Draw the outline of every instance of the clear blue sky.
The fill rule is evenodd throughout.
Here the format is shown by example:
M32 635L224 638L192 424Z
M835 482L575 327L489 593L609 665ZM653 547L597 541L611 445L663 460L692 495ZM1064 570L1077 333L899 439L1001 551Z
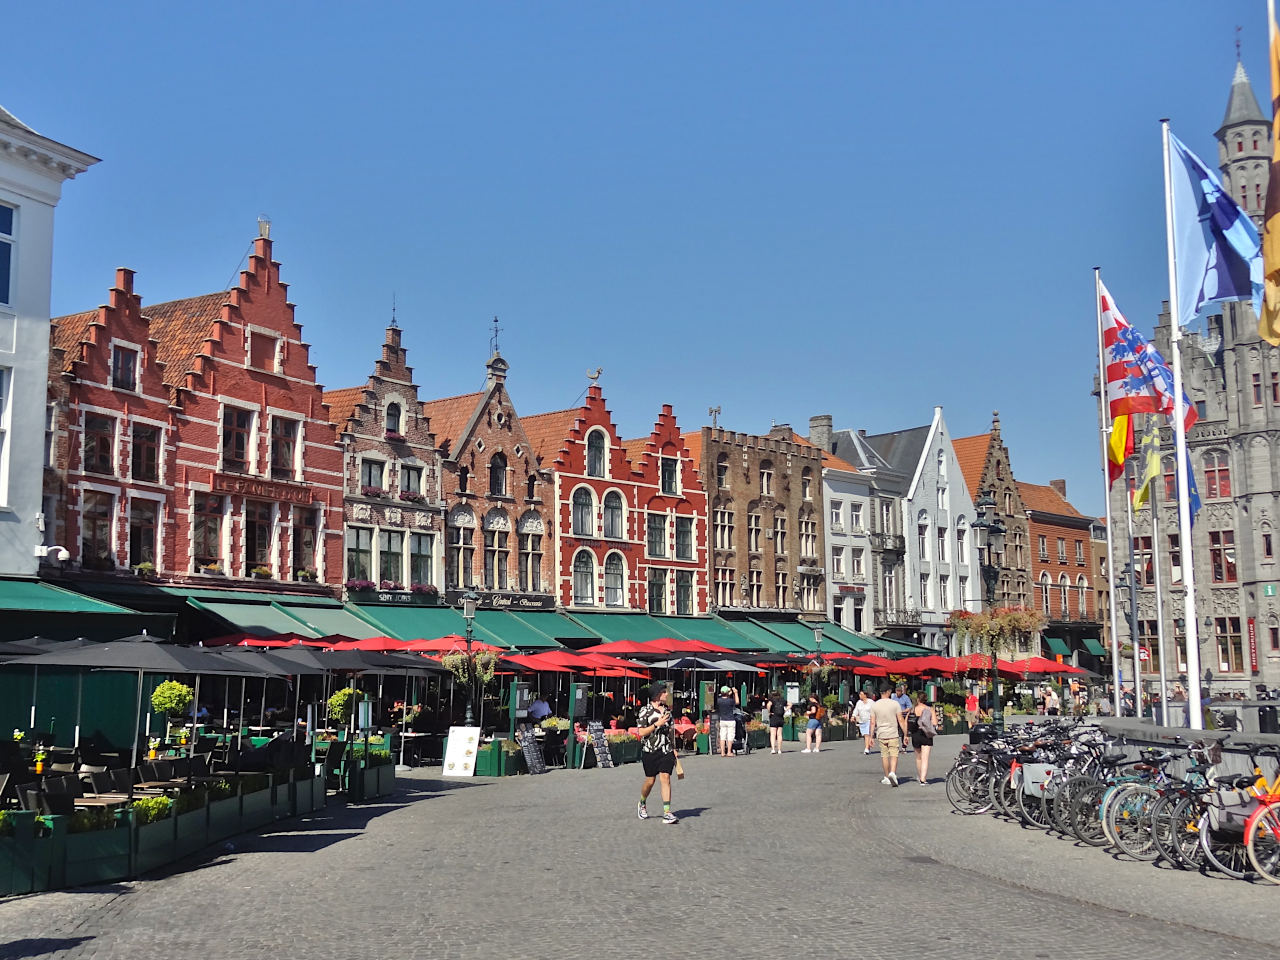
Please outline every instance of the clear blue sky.
M1079 509L1100 513L1102 496L1092 377L1097 365L1091 268L1097 264L1129 320L1148 332L1166 294L1159 117L1211 163L1234 69L1234 27L1241 24L1244 60L1262 104L1268 102L1264 1L1103 3L509 3L423 4L19 4L4 11L7 45L0 103L39 131L104 159L66 189L58 214L53 307L57 314L100 304L119 264L134 268L145 303L210 292L227 285L265 213L322 382L330 388L363 383L373 365L394 294L425 398L480 388L492 315L500 315L517 411L527 414L574 405L595 366L624 434L646 434L664 401L693 429L719 404L726 427L763 433L775 419L805 431L810 414L833 413L837 427L881 432L926 423L939 403L955 436L984 431L998 408L1017 476L1040 483L1063 476Z

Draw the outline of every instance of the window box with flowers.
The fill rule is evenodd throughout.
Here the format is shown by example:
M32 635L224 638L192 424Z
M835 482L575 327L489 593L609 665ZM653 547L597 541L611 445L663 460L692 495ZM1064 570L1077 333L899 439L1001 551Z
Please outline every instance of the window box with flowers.
M397 431L387 430L384 435L385 440L391 442L405 442L405 437Z
M226 576L220 561L210 564L204 565L197 568L199 573L208 576Z
M345 587L349 592L359 594L369 594L376 591L377 585L372 581L360 579L350 579L345 582Z
M383 591L404 591L404 585L398 581L392 580L382 580L379 584L379 589Z
M361 486L361 495L365 497L385 499L389 496L388 492L385 488L372 486Z
M439 589L433 584L429 584L413 583L410 588L410 597L413 602L419 604L434 604L438 602L439 598Z
M308 568L297 570L295 574L297 580L301 582L315 583L319 577L316 570Z
M427 498L423 494L413 491L406 490L399 493L399 500L412 503L425 503Z
M263 566L255 566L250 571L251 577L255 579L271 579L273 576L273 572L269 567Z

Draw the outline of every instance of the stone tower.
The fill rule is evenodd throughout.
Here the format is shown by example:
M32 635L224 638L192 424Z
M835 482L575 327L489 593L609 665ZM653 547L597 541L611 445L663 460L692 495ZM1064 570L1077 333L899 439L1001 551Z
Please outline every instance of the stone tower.
M1237 61L1224 120L1216 134L1219 144L1219 167L1224 188L1246 210L1261 231L1271 152L1270 124L1260 108L1243 65Z

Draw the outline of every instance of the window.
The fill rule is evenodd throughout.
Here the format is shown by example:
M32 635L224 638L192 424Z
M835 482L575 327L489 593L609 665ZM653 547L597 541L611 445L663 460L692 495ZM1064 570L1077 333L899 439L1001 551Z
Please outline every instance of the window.
M378 533L378 580L385 589L401 589L403 585L403 549L404 535L403 531L383 530Z
M49 467L53 465L55 440L56 404L49 403L46 407L44 441L44 454L43 465Z
M1059 604L1060 614L1065 620L1069 615L1069 583L1065 575L1061 575L1059 579Z
M893 524L892 519L893 513L891 501L881 501L881 533L893 533Z
M817 541L817 524L813 519L801 519L799 523L800 531L800 556L808 558L816 558L818 554Z
M677 517L675 521L675 558L681 560L694 560L693 543L693 531L694 519L689 517Z
M271 560L272 504L265 502L244 500L244 569L241 574L247 576L254 566L268 566Z
M760 492L762 496L773 496L773 467L771 461L765 460L760 463Z
M1194 405L1197 412L1197 417L1202 420L1206 418L1207 414L1207 403L1203 400L1195 400Z
M536 478L532 473L527 477L526 486L526 498L531 501L537 499L536 494Z
M960 563L966 563L967 559L966 528L957 527L956 534L955 562Z
M409 536L409 586L428 585L433 582L433 562L434 538L432 534L412 533Z
M781 556L787 554L787 526L786 517L782 515L775 515L774 524L774 544L775 554Z
M1049 558L1047 544L1047 536L1039 534L1037 538L1039 559L1043 562L1047 562Z
M155 501L136 499L130 501L129 540L130 549L129 556L129 565L135 567L143 562L156 564L156 535L159 506Z
M484 543L485 583L489 589L504 590L508 588L507 532L499 530L484 530Z
M845 577L845 549L842 547L834 547L831 552L831 570L833 579L844 581Z
M246 472L249 466L250 439L253 422L253 412L227 406L224 410L223 423L222 452L223 470L231 472Z
M520 589L525 592L541 592L542 535L534 533L521 533L519 537L519 563Z
M935 559L939 562L946 562L946 550L948 539L948 529L940 525L937 529L937 553Z
M1239 617L1216 617L1214 621L1214 628L1220 671L1225 672L1239 673L1244 671L1243 651Z
M507 460L504 454L496 453L490 458L489 471L489 495L494 496L507 496Z
M949 610L951 606L950 600L949 581L949 577L945 575L939 575L939 609L944 610Z
M422 480L424 468L402 465L400 469L400 488L402 493L407 493L421 495L423 494Z
M921 609L925 609L929 607L929 575L925 574L921 574L919 578L919 595L918 599Z
M960 606L964 605L968 597L968 578L962 575L958 580L958 602Z
M1173 501L1176 495L1177 485L1177 478L1175 462L1173 458L1164 458L1162 462L1162 468L1164 483L1164 492L1166 501Z
M603 503L604 534L605 538L620 539L624 537L624 513L622 497L615 491L611 491L605 495Z
M928 524L918 524L917 531L917 538L918 554L920 559L924 560L928 559L927 547L928 535Z
M1251 378L1253 404L1255 407L1263 405L1262 381L1260 373L1252 373Z
M1137 572L1136 577L1136 583L1140 586L1149 586L1154 584L1155 580L1152 538L1148 536L1138 536L1133 538L1134 556L1134 568Z
M789 605L788 598L788 574L779 570L775 575L775 588L776 604L778 607L785 608Z
M448 541L447 566L447 575L448 585L452 587L470 587L473 582L473 543L471 527L448 527L447 532Z
M689 571L676 571L676 603L675 614L681 616L691 616L693 612L693 573Z
M249 366L261 370L274 372L278 370L279 342L278 338L262 332L253 331L250 335Z
M647 517L647 551L649 556L656 557L666 557L666 515L651 512Z
M1168 553L1171 569L1171 583L1178 584L1182 582L1182 576L1180 546L1179 534L1173 534L1168 536Z
M1212 451L1205 454L1203 460L1205 475L1205 499L1231 498L1231 488L1230 469L1227 454L1221 451Z
M362 458L360 480L362 488L371 488L381 492L384 488L385 465L382 461Z
M622 557L616 553L611 553L605 560L605 605L612 607L621 607L625 605L625 565Z
M605 477L605 441L604 434L597 429L589 433L587 439L587 461L586 466L588 477Z
M1006 491L1004 494L1004 501L1005 507L1004 512L1006 516L1013 514L1013 500L1011 491Z
M387 404L385 414L385 432L389 434L402 434L402 411L399 404L393 402Z
M806 468L802 471L801 484L801 491L802 499L808 501L812 499L812 477L810 468Z
M763 575L761 570L750 570L748 574L747 589L747 593L744 599L746 605L756 607L761 606L763 601Z
M87 414L85 418L84 437L84 472L114 476L114 445L116 421L112 418L95 414Z
M589 490L585 488L579 488L572 494L572 535L583 537L590 537L594 535L594 518L593 499Z
M159 478L159 455L160 431L158 427L136 424L132 428L131 462L132 478L136 481L158 482Z
M1270 651L1280 651L1280 627L1270 625L1269 629Z
M761 549L761 538L762 530L760 513L750 513L747 519L748 550L754 552L759 552Z
M1085 566L1085 559L1083 541L1078 539L1075 542L1075 554L1077 566Z
M648 612L652 615L658 615L665 614L666 609L667 576L668 572L666 569L650 567L648 571Z
M679 459L670 457L660 457L660 492L665 495L676 495L678 491L678 471Z
M1059 563L1067 563L1067 558L1066 539L1061 537L1057 539L1057 557Z
M1047 616L1050 612L1050 599L1051 585L1048 573L1042 573L1040 579L1039 588L1042 612Z
M469 475L469 469L464 466L460 466L458 472L458 487L460 495L468 493Z
M1088 586L1087 581L1081 574L1077 579L1077 612L1082 620L1088 615Z
M858 532L863 530L863 504L854 502L850 504L850 526L851 532Z
M194 560L197 567L203 567L216 564L220 565L222 561L222 537L223 497L197 492L194 496L193 511L192 546Z
M14 209L0 204L0 303L12 304L11 294L12 280L11 266L12 260L12 250L14 242Z
M839 501L832 501L830 505L830 527L832 532L843 533L843 503Z
M1268 528L1265 528L1261 534L1262 552L1262 558L1268 560L1273 559L1273 545L1272 534Z
M594 597L595 578L593 557L587 550L581 550L575 556L573 562L572 601L575 606L593 606L595 602Z
M286 418L272 417L271 424L270 468L272 479L293 480L296 476L296 449L298 430L298 421Z
M851 574L856 580L865 577L864 556L864 548L858 548L854 547L851 552Z
M801 608L807 611L816 611L821 609L817 582L816 578L810 575L804 575L799 578Z
M112 386L117 389L132 391L137 390L137 373L138 351L120 346L113 346L112 353Z
M1274 371L1271 374L1271 398L1273 404L1280 404L1280 372Z
M82 495L81 525L82 537L81 567L91 570L112 570L116 567L111 541L113 506L113 498L110 494L86 490Z
M1212 583L1225 583L1236 582L1236 573L1234 543L1234 533L1230 530L1209 532L1210 552L1210 558L1212 573Z
M716 469L716 484L718 488L723 489L728 488L728 474L729 468L727 455L721 454L717 458Z
M318 512L309 508L295 507L293 513L292 558L295 576L302 571L316 571L316 549L318 526Z
M735 582L733 568L717 567L715 571L715 595L717 607L726 607L734 605Z
M727 508L717 508L714 512L714 539L715 549L722 550L733 550L734 527L732 510Z

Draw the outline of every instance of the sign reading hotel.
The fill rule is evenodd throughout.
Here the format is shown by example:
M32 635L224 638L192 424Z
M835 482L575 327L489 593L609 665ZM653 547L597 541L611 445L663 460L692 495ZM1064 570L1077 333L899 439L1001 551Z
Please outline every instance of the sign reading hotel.
M298 504L309 504L312 500L310 487L302 485L284 483L242 475L214 473L211 479L211 492L248 496L255 498Z

